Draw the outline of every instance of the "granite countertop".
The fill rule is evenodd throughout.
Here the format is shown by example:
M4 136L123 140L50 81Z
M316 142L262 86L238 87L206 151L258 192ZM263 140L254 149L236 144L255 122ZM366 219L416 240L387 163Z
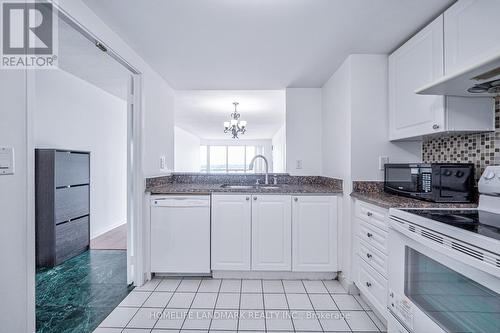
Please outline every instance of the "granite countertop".
M379 206L386 209L393 208L477 208L477 203L436 203L390 194L383 192L383 183L377 182L353 182L353 190L351 196L362 201Z
M178 194L200 194L223 193L244 193L275 194L311 194L334 195L343 193L342 184L342 180L324 177L312 177L290 176L286 174L270 175L270 183L273 176L278 180L278 188L266 189L265 186L250 188L225 188L221 186L225 184L238 185L255 185L257 178L262 184L264 179L262 175L218 175L188 174L175 174L168 177L163 177L152 179L148 179L146 183L146 191L153 195Z

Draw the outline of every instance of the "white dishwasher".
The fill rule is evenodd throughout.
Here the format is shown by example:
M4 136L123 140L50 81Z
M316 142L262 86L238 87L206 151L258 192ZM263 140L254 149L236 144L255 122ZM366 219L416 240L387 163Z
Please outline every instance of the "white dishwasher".
M178 273L201 274L210 273L210 196L188 195L179 196L168 195L152 197L151 202L151 272L156 273Z

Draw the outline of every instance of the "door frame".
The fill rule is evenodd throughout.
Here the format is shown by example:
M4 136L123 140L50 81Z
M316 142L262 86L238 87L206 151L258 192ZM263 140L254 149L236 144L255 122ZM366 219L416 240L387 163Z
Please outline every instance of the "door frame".
M52 2L54 10L58 10L58 15L92 43L98 42L104 45L107 49L106 53L131 72L130 80L127 84L129 88L127 102L127 283L139 286L145 283L144 268L144 247L143 212L143 200L145 189L143 166L144 137L144 104L142 84L144 74L122 57L95 34L85 27L56 3ZM36 332L35 319L36 315L35 296L36 285L35 280L36 275L35 232L35 162L34 117L36 110L36 86L35 82L36 72L32 70L25 70L26 84L26 132L27 166L26 184L27 190L27 209L26 213L27 223L27 301L27 332Z

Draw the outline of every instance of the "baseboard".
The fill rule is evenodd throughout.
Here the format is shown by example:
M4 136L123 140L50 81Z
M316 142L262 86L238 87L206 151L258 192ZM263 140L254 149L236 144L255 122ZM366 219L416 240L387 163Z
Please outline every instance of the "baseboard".
M348 294L353 295L359 295L359 290L354 283L354 282L346 278L344 274L341 272L339 272L338 276L338 280L345 290L347 290Z
M114 229L127 223L128 222L120 222L106 228L104 231L100 231L96 234L95 235L91 235L90 238L91 240L96 238Z
M212 271L213 278L244 279L280 279L287 280L298 279L313 280L324 279L322 280L334 279L338 276L336 272L294 272L272 271Z

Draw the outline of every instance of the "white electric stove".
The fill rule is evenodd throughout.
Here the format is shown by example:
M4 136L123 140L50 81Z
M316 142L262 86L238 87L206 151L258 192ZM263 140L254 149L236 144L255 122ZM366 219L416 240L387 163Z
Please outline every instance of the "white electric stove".
M480 200L478 209L391 209L389 215L389 249L388 268L389 284L388 307L392 317L389 326L390 331L399 332L426 333L439 332L481 333L500 332L500 166L490 166L484 172L479 182Z

